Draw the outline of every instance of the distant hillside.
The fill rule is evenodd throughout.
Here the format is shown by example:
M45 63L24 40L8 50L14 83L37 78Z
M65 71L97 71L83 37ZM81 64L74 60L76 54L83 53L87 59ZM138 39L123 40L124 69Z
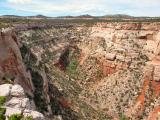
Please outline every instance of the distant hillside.
M32 16L26 16L10 15L6 15L0 16L0 18L16 18L31 19L98 19L111 20L115 20L119 19L124 20L128 19L129 20L150 20L154 19L152 20L160 19L160 17L146 17L148 16L137 17L124 14L116 14L110 15L98 16L94 16L87 14L76 16L66 16L50 17L42 15L38 14L40 15Z
M116 14L114 15L105 15L100 17L105 18L130 18L128 19L135 18L133 16L122 14Z
M30 18L50 18L50 17L42 15L38 15L34 16L27 16Z
M14 15L3 15L0 17L7 18L17 18L22 16Z

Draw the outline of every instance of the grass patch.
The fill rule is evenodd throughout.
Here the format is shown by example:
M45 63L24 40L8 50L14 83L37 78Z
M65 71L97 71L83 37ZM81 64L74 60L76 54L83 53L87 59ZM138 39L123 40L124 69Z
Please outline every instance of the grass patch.
M0 108L0 120L5 120L5 114L4 116L6 109L4 108Z
M123 114L120 115L120 120L131 120Z
M5 103L6 99L6 97L2 96L0 96L0 106L1 106Z
M33 120L32 116L26 116L28 117L24 117L20 120Z
M23 116L19 114L15 114L11 115L8 119L9 120L21 120Z
M5 103L6 99L6 97L2 96L0 96L0 120L5 120L5 114L4 116L6 109L5 108L1 108L1 106Z
M76 69L78 65L78 61L74 60L72 60L69 64L67 68L67 70L69 73L70 74L75 75L77 73L76 70Z
M9 120L32 120L34 119L30 116L24 117L23 115L19 114L15 114L11 115L8 119Z

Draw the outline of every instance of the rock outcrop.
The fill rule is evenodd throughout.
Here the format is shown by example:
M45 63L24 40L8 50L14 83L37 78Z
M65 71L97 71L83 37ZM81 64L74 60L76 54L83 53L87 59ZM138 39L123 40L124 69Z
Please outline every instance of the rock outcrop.
M18 114L28 117L26 116L30 116L34 119L32 120L45 120L44 115L36 111L36 108L34 104L34 101L29 99L25 94L24 90L20 85L16 84L17 85L7 84L2 84L4 85L0 85L0 91L3 91L4 91L4 87L5 85L5 90L9 93L5 94L5 96L7 101L6 102L4 106L4 107L6 110L5 114L6 120L12 115ZM4 93L2 92L0 94L0 96L4 96Z
M21 53L19 49L21 47L17 37L16 36L16 35L13 28L5 28L7 29L3 29L0 34L0 81L6 80L10 80L16 84L20 84L23 87L27 94L28 94L33 97L34 87L32 82L30 73L27 71L22 59Z

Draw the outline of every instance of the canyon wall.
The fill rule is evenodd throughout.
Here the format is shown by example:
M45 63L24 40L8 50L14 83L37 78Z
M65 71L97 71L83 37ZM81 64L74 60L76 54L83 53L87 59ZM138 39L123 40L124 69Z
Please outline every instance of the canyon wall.
M123 113L124 114L132 119L156 119L158 115L159 110L158 109L159 105L157 104L159 97L159 90L160 86L159 82L160 78L159 74L160 68L160 50L160 38L159 23L145 23L141 24L135 23L99 23L90 28L90 38L83 42L78 45L82 51L83 56L80 63L83 68L83 66L88 70L84 71L88 73L92 70L92 71L98 68L98 71L101 71L101 77L93 78L95 76L95 72L92 77L88 76L89 81L85 82L83 79L84 84L88 84L87 87L87 93L91 93L88 95L86 95L86 90L81 97L86 101L93 105L94 108L102 110L114 117L118 118L119 114ZM90 67L87 69L87 63L84 61L88 61L92 62L93 58L98 61L93 65L97 68Z
M134 119L155 120L159 117L160 107L159 109L160 77L160 23L104 23L97 23L92 26L80 25L64 25L60 27L56 27L56 25L49 27L45 26L25 28L24 25L19 25L16 31L17 35L15 34L14 29L6 29L1 32L0 41L0 80L1 84L7 82L21 85L26 93L34 99L37 109L46 115L56 119L73 120L78 119L86 120L98 119L96 120L116 119L120 119L124 116L127 118Z
M9 80L14 83L16 84L20 84L25 90L27 94L33 97L34 87L31 78L30 72L26 70L26 67L23 62L20 50L21 44L20 44L18 39L15 33L13 28L2 29L0 36L0 80L1 82Z

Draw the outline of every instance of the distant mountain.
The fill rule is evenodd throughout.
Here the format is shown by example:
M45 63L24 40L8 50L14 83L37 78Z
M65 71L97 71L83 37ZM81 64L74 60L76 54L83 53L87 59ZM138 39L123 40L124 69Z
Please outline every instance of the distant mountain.
M76 16L79 18L94 18L96 17L86 14L84 15Z
M86 14L82 15L76 16L60 16L55 18L72 18L70 19L78 18L76 19L80 18L78 19L85 18L94 18L96 17Z
M50 18L50 17L39 14L40 15L32 16L28 16L26 17L33 18Z
M0 17L3 18L26 18L37 19L35 18L39 19L52 18L47 16L42 15L30 16L25 16L11 15L4 15Z
M114 15L105 15L100 17L105 18L113 18L126 19L131 19L135 17L129 15L123 14L116 14Z
M3 15L0 17L9 18L17 18L22 16L14 15Z
M145 16L147 17L144 16L140 17L136 17L124 14L116 14L110 15L98 16L94 16L87 14L76 16L66 16L50 17L46 16L39 14L40 15L30 16L26 16L10 15L6 15L0 16L0 18L21 18L26 19L24 18L31 19L96 19L94 18L99 19L110 19L108 20L113 19L139 19L137 20L142 19L159 19L160 17L149 17Z
M87 18L85 19L90 18L92 19L97 18L101 19L102 18L106 18L119 19L130 19L135 18L133 16L122 14L109 15L99 16L94 16L87 14L83 14L85 15L75 16L66 16L56 17L59 18L72 18L70 19L74 18L72 19L76 18L80 18L81 19L82 18L84 19Z

